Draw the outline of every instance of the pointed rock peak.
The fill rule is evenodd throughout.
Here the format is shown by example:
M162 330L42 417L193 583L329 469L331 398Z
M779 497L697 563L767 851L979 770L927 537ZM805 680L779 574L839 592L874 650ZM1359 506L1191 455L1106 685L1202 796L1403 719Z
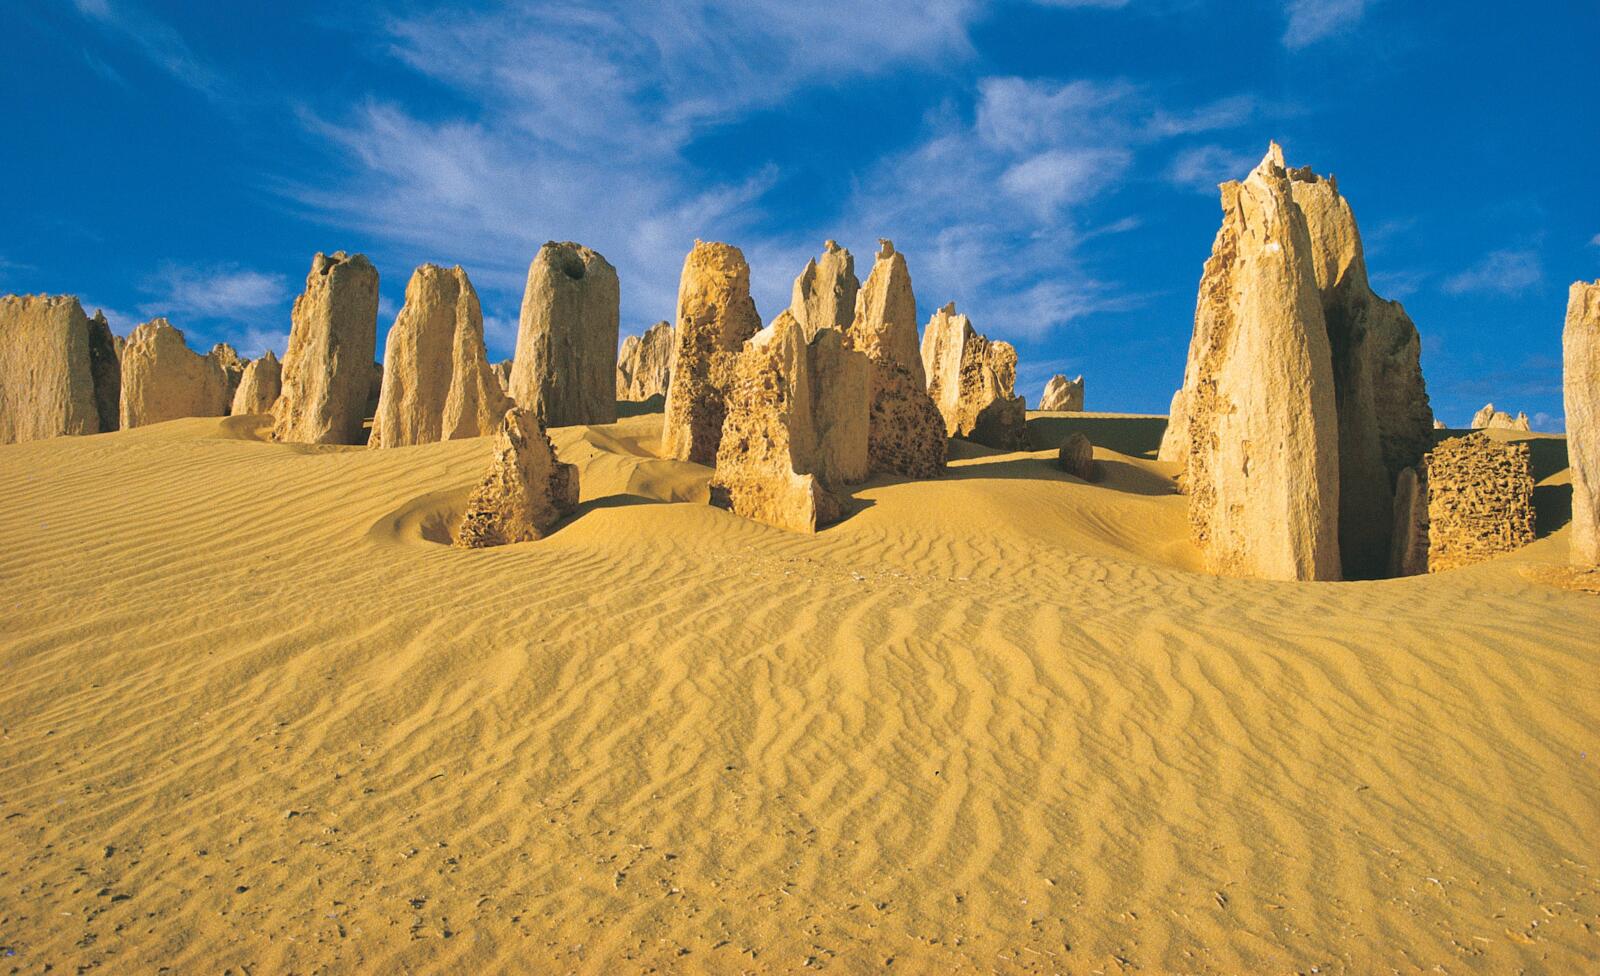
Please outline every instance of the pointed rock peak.
M829 239L825 241L823 249L824 253L832 253L841 250L841 248L835 240Z
M956 305L954 301L950 301L943 306L940 310L943 314L951 316L956 315Z
M885 238L879 239L880 249L877 255L878 260L886 259L892 256L896 253L892 240Z
M1285 156L1281 145L1274 140L1269 142L1269 147L1265 155L1262 160L1263 164L1269 161L1279 168L1286 168Z

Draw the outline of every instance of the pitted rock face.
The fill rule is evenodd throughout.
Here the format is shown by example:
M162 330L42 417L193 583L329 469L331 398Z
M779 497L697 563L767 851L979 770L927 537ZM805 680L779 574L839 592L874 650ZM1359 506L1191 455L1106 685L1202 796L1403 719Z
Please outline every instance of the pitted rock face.
M855 273L853 255L834 241L825 241L823 252L819 258L808 261L806 267L794 282L789 310L803 330L808 339L824 328L848 332L853 321L860 284Z
M631 336L624 340L618 358L616 395L618 400L637 402L646 400L657 395L665 395L670 384L674 331L670 323L663 321L652 326L641 336Z
M0 299L0 444L77 434L91 434L107 428L102 427L103 396L113 395L96 379L102 375L92 354L91 325L75 296L6 296Z
M1572 475L1572 530L1569 544L1570 562L1579 565L1600 565L1600 279L1590 283L1580 281L1571 285L1563 334L1564 400L1568 451Z
M577 466L560 462L552 444L534 412L514 406L505 413L494 442L494 456L488 473L471 495L455 543L462 548L481 548L541 539L550 533L561 520L577 508L579 497L579 479Z
M613 423L617 418L615 388L619 330L620 285L616 271L599 252L572 242L547 242L530 264L521 310L516 353L511 372L509 394L517 403L539 414L546 426Z
M246 365L233 399L230 411L231 415L269 414L281 391L281 363L270 349Z
M1498 443L1481 432L1443 441L1426 455L1416 491L1425 502L1426 520L1421 532L1426 537L1426 571L1437 572L1473 564L1521 548L1534 540L1533 480L1527 444Z
M230 405L226 376L216 357L197 353L187 346L183 333L162 317L135 328L123 355L120 424L125 429L187 417L226 416Z
M724 243L698 241L685 259L678 296L670 382L665 405L662 441L665 456L710 465L717 457L726 411L725 396L734 381L738 357L745 341L761 329L761 321L749 293L749 269L740 249Z
M1005 450L1023 449L1027 444L1025 400L1014 394L1017 359L1015 349L1007 342L989 340L976 332L967 316L956 313L953 302L933 314L924 333L921 352L930 394L944 420L946 434Z
M1037 408L1041 411L1063 411L1080 412L1084 410L1084 379L1081 375L1071 381L1061 374L1054 374L1046 384Z
M509 405L487 360L479 300L463 268L446 268L429 264L418 267L407 286L405 303L387 337L383 379L368 444L372 447L394 447L489 435L497 429Z
M300 443L359 444L365 440L364 427L374 380L376 320L378 304L378 273L364 255L337 253L315 255L304 292L296 299L291 318L291 331L281 371L282 393L273 407L275 440Z

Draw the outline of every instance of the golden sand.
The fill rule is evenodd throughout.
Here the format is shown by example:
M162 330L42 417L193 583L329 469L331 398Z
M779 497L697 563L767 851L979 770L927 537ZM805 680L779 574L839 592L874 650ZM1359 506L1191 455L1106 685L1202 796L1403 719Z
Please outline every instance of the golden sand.
M263 418L202 419L0 447L0 972L401 973L863 972L1094 973L1586 973L1600 970L1600 598L1547 581L1565 557L1564 528L1507 559L1425 578L1354 584L1276 584L1201 576L1169 467L1148 460L1161 418L1034 416L1040 444L1076 425L1095 441L1105 480L1087 485L1053 469L1053 451L1007 454L965 448L942 480L861 487L853 517L815 536L789 535L705 506L707 468L653 459L659 414L552 432L564 459L581 465L584 505L546 541L466 552L440 544L487 461L488 439L379 451L263 443ZM1560 504L1560 440L1540 440L1541 503Z

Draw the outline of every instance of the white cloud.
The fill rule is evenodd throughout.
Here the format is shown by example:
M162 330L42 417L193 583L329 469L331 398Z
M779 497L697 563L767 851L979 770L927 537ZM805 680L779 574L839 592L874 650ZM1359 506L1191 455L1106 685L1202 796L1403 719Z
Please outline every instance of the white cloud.
M1509 295L1519 293L1536 284L1542 279L1543 273L1539 258L1533 251L1505 249L1491 252L1470 268L1446 279L1442 286L1446 293L1456 295L1477 292Z
M1166 173L1167 179L1176 185L1210 195L1216 194L1220 183L1230 180L1242 180L1258 161L1248 153L1237 152L1218 145L1202 145L1180 151L1173 159Z
M1283 44L1290 49L1300 49L1319 41L1349 31L1360 21L1365 12L1368 0L1290 0L1287 4L1287 24L1282 39Z
M1600 246L1600 233L1597 233L1590 241L1589 243L1594 246Z
M1033 210L1039 217L1046 220L1064 205L1077 202L1115 182L1131 163L1131 154L1121 149L1053 149L1036 154L1010 166L1000 177L1000 187Z
M230 98L230 89L222 75L196 55L178 31L158 18L146 13L133 3L126 0L114 3L110 0L71 0L78 13L107 33L129 43L142 56L177 80L214 99ZM90 66L113 81L125 83L114 70L91 57Z
M293 295L284 276L224 266L218 267L194 267L167 264L146 284L146 289L157 297L138 306L142 314L153 316L235 319L277 305L286 305Z

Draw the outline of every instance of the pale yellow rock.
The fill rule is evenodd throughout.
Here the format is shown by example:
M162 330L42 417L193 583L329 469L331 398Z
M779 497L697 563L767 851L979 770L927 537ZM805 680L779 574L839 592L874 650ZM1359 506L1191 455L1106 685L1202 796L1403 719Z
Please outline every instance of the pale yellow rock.
M1527 431L1531 429L1529 420L1525 412L1521 412L1514 418L1508 412L1496 409L1492 401L1475 413L1469 425L1470 429L1505 429Z
M921 345L921 356L928 384L928 391L943 418L947 436L959 437L1003 450L1020 450L1027 444L1025 400L1014 393L1017 359L1015 349L1007 342L990 340L977 333L967 316L956 312L953 301L933 314L924 332Z
M129 337L121 362L120 426L126 429L188 417L225 416L229 409L227 379L217 357L197 353L187 346L183 333L162 317L136 327Z
M508 359L497 362L491 367L501 391L509 400L510 381L513 364L513 360Z
M373 380L379 274L363 254L348 255L343 251L328 255L318 253L313 260L304 292L295 300L287 349L281 365L281 394L273 407L275 440L302 443L362 444Z
M508 393L518 403L538 413L546 427L611 423L617 419L615 388L619 327L619 281L615 270L599 252L572 242L547 242L530 264L521 310L517 344Z
M1212 573L1292 580L1333 580L1341 577L1338 531L1339 495L1339 436L1331 353L1314 264L1315 252L1304 217L1296 203L1280 149L1275 143L1246 181L1222 184L1223 222L1202 275L1179 415L1184 446L1163 447L1162 458L1183 457L1185 468L1180 480L1190 497L1189 514L1194 536Z
M510 405L488 362L484 343L482 315L477 295L464 269L425 264L415 271L407 286L404 304L388 334L384 359L384 376L368 442L374 448L396 447L489 435L497 429Z
M643 401L658 395L664 396L670 384L674 331L671 323L663 321L651 326L642 336L630 336L623 342L618 359L616 383L616 399L626 401Z
M1037 408L1041 411L1073 411L1080 412L1084 410L1085 385L1083 375L1071 380L1061 374L1056 374L1046 383Z
M827 240L819 258L808 261L806 267L794 282L789 310L810 339L821 328L832 328L842 332L849 330L853 322L860 285L855 273L853 255L832 240Z
M1570 562L1579 565L1600 565L1600 278L1592 282L1575 282L1570 288L1563 337L1563 382L1568 454L1572 477L1572 527L1569 545Z
M1534 541L1533 481L1528 446L1520 443L1500 443L1479 432L1441 442L1426 454L1417 490L1426 498L1427 572L1434 573L1469 565L1515 550Z
M488 474L470 496L467 508L456 534L456 545L463 548L480 548L536 540L544 537L565 517L577 507L579 496L578 467L559 461L555 449L534 411L514 406L505 413L494 441L494 458Z
M858 292L850 332L853 346L877 362L892 361L906 368L917 385L926 387L927 381L919 349L916 301L906 260L889 239L880 239L880 248L869 276Z
M94 434L102 429L94 363L91 351L91 325L76 297L35 295L25 296L7 295L0 299L0 445L65 435Z
M712 465L717 457L726 412L725 397L734 380L738 357L745 341L761 329L761 321L749 292L749 268L740 249L724 243L697 241L684 262L678 297L670 383L665 403L662 448L666 457Z
M1178 464L1181 468L1187 465L1189 435L1185 391L1180 388L1174 394L1170 402L1168 421L1158 448L1157 457L1160 461Z
M230 415L246 415L270 413L281 391L281 364L271 349L246 365L231 405Z
M230 344L222 341L214 345L207 355L214 360L224 375L225 383L225 391L227 402L231 405L247 364Z

